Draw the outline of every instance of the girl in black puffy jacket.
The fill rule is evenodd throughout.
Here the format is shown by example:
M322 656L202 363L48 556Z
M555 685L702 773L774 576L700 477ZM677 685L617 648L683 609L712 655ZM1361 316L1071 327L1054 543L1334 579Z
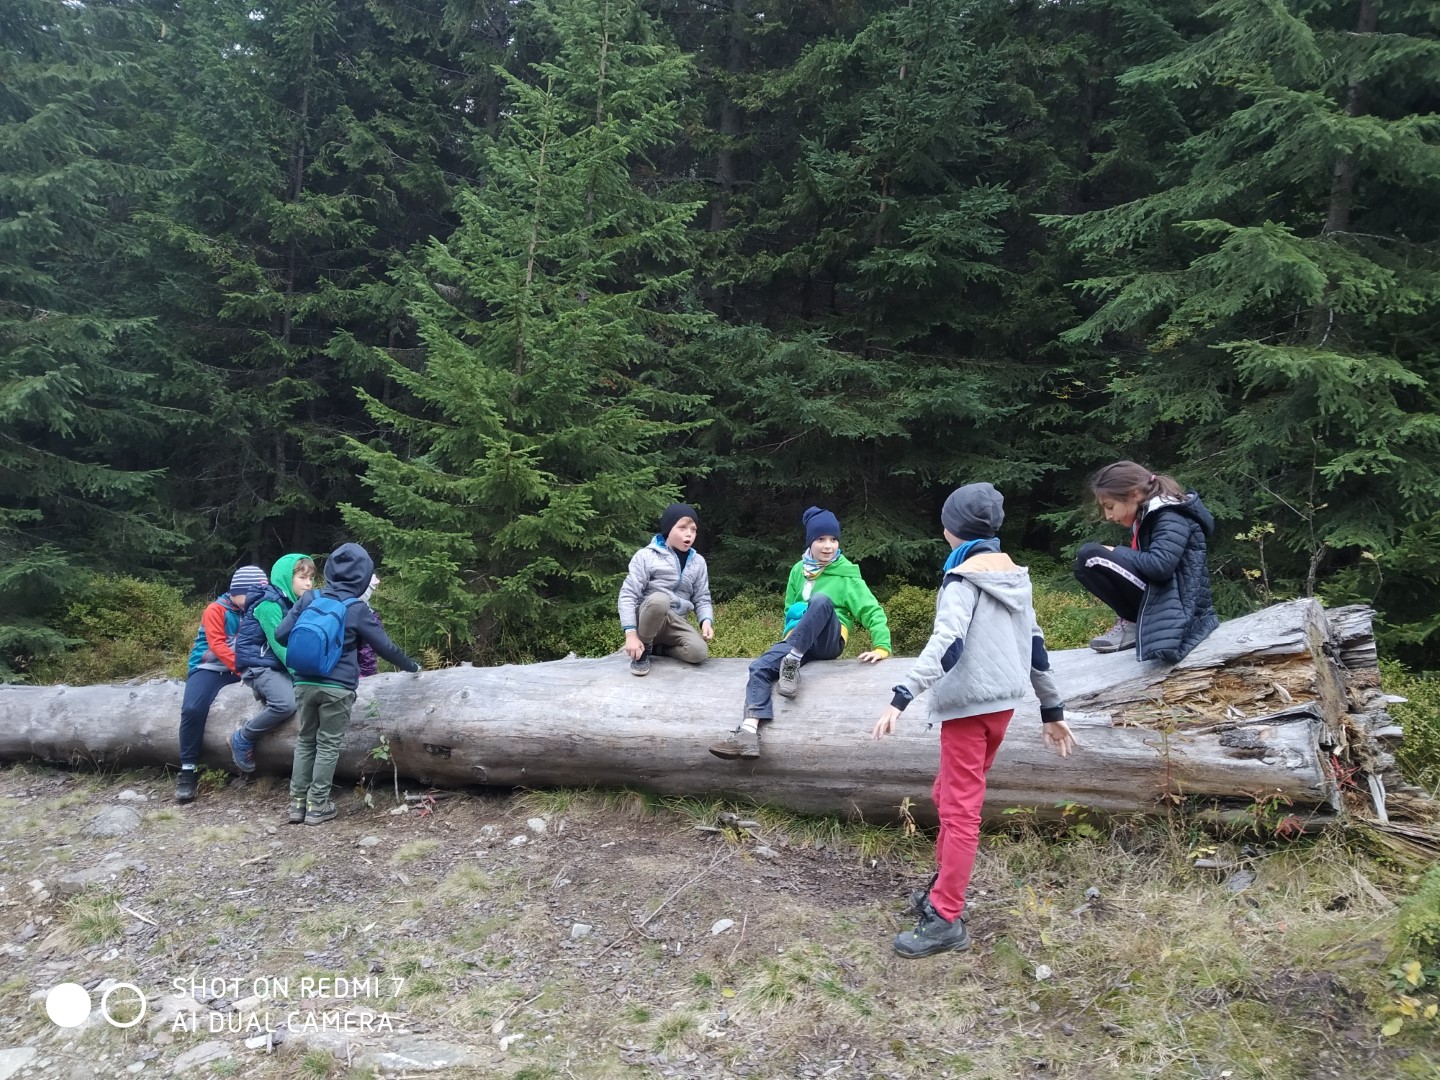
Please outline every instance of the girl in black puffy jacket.
M1110 652L1136 647L1138 660L1180 661L1219 625L1212 601L1207 560L1207 542L1214 529L1214 519L1196 493L1184 491L1176 481L1132 461L1118 461L1099 470L1091 480L1092 491L1107 521L1132 528L1129 548L1114 548L1094 543L1084 544L1076 554L1075 576L1083 586L1117 613L1117 624L1089 644L1098 652Z

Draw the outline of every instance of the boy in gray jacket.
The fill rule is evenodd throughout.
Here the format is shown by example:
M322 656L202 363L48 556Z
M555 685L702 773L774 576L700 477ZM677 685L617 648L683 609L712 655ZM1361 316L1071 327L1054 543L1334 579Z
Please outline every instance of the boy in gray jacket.
M692 506L675 503L666 508L660 516L659 529L648 545L635 553L619 593L618 611L632 674L642 676L649 674L651 655L669 655L689 664L699 664L708 657L708 643L713 637L713 610L706 562L693 546L698 530L698 515ZM685 617L693 610L699 622L698 632Z
M964 921L965 891L973 869L988 774L1012 716L1028 688L1033 688L1040 701L1044 745L1067 757L1075 746L1034 612L1028 571L1000 552L998 532L1003 521L1003 496L988 482L960 487L949 496L941 512L944 535L953 550L943 569L933 634L871 733L876 740L892 733L900 715L914 698L930 689L929 719L940 724L940 766L932 792L940 818L936 875L928 892L911 895L919 920L916 930L896 935L893 948L904 958L918 958L971 945Z

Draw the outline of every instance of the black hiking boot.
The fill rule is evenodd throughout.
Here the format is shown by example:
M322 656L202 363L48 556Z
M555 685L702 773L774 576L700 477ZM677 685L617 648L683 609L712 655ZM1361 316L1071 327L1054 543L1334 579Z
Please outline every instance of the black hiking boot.
M962 951L970 948L971 940L963 918L950 921L941 917L927 900L923 903L925 909L914 930L902 932L896 935L893 942L894 951L903 958L921 958L947 951Z
M292 798L290 801L287 822L292 825L306 823L307 805L305 798Z
M175 792L175 801L181 804L191 802L196 798L198 790L198 769L181 769L178 775Z

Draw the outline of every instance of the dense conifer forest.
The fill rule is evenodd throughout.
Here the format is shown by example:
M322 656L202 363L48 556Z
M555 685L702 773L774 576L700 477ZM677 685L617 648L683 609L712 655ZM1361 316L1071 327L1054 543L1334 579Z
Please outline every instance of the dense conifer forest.
M1132 456L1200 491L1219 520L1211 567L1227 615L1294 594L1376 604L1385 652L1423 670L1440 663L1440 10L1432 0L603 0L168 0L9 0L0 7L0 677L23 678L37 660L67 647L64 611L101 573L213 593L234 566L357 539L378 554L397 639L457 661L536 655L537 628L611 612L617 580L663 506L680 496L701 507L703 549L720 595L775 587L800 550L799 512L816 502L841 515L844 547L872 580L930 584L943 556L936 511L952 485L987 478L1007 493L1006 543L1060 572L1079 538L1103 535L1085 479L1107 461Z

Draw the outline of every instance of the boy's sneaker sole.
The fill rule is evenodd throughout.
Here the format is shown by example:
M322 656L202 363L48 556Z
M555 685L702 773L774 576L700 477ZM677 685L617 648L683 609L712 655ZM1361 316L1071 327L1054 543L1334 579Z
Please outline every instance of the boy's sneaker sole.
M747 732L742 728L729 739L713 744L709 748L710 753L719 758L730 760L741 758L758 758L760 754L757 733Z

